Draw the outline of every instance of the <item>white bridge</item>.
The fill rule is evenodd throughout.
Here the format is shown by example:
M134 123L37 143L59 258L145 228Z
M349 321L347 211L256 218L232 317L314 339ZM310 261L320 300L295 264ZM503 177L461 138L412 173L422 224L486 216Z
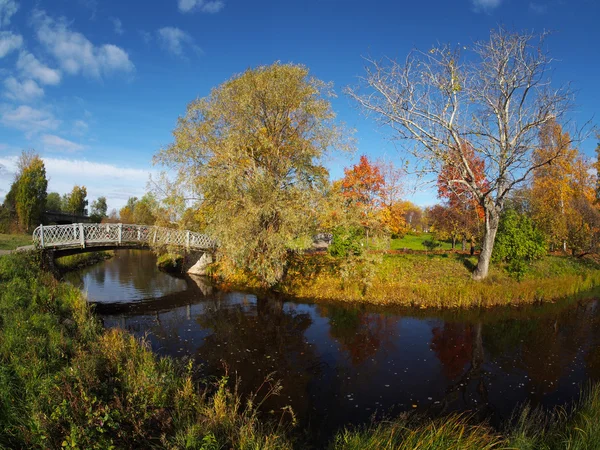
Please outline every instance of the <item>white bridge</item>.
M178 246L190 251L210 251L216 248L216 242L208 236L200 233L184 230L180 230L154 226L127 224L100 224L76 223L67 225L39 226L33 231L33 242L35 247L39 249L58 250L64 250L91 251L100 247L106 248Z

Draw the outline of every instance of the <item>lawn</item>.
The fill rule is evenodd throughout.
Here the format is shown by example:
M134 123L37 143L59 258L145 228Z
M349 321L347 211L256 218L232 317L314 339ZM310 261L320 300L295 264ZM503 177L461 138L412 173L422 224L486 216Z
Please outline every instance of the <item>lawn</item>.
M406 234L403 238L391 240L391 250L405 250L403 249L423 251L427 250L423 243L423 242L432 238L433 234L431 233L422 233L417 235L413 234ZM438 248L438 250L451 250L452 246L450 242L440 241L441 247ZM457 243L457 247L460 248L460 243Z
M0 234L0 250L13 250L17 248L22 246L31 245L32 241L31 235L25 234Z

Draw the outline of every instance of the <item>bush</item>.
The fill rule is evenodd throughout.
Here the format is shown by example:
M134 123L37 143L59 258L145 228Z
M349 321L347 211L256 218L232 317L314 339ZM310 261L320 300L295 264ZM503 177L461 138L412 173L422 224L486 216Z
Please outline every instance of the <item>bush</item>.
M183 263L183 256L176 254L171 253L167 253L159 256L157 260L157 265L160 270L167 272L174 273L178 273L182 271Z
M503 215L500 222L492 257L495 262L503 262L507 263L506 269L512 275L519 279L523 277L530 263L535 260L543 257L546 253L546 244L544 235L534 227L533 223L530 218L513 210L507 210Z
M329 255L340 258L352 256L360 256L363 252L363 246L362 241L364 237L363 229L359 227L347 226L339 226L334 229L333 234L332 243L328 249Z

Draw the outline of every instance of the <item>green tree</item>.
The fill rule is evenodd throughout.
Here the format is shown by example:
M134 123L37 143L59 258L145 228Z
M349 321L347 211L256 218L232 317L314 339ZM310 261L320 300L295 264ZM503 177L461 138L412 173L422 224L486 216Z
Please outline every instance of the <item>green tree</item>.
M20 228L24 231L30 231L34 224L39 224L42 219L42 215L45 209L47 196L47 182L45 167L41 158L37 155L34 155L26 160L26 164L22 166L22 171L19 177L15 182L15 204Z
M86 208L88 204L87 195L87 190L85 186L81 186L75 185L72 190L70 194L66 197L66 206L65 211L76 215L84 215L88 212Z
M507 263L507 270L518 278L522 278L527 269L527 265L536 259L543 257L546 253L546 244L544 236L541 231L537 230L534 226L532 220L527 216L523 214L519 214L511 209L507 209L504 213L501 218L493 254L493 260Z
M62 211L62 202L60 194L56 192L50 192L52 193L48 193L46 203L46 209L50 211L54 211L58 212Z
M107 212L108 208L107 204L106 197L102 196L96 200L92 202L91 207L91 212L90 217L96 222L100 222L107 217Z
M133 219L134 223L138 224L149 225L154 225L156 221L156 212L158 209L158 204L155 198L152 193L146 193L140 200L135 203L133 210Z
M314 233L316 218L328 174L322 163L323 156L334 147L341 148L347 145L343 140L343 130L334 123L335 115L327 98L330 94L330 85L310 76L307 68L299 65L276 63L249 70L232 78L213 90L209 96L189 103L185 116L179 118L174 134L174 142L157 155L155 160L177 170L179 185L203 199L202 214L207 223L207 231L218 240L222 254L237 267L251 272L266 285L273 285L284 276L289 246L296 237Z

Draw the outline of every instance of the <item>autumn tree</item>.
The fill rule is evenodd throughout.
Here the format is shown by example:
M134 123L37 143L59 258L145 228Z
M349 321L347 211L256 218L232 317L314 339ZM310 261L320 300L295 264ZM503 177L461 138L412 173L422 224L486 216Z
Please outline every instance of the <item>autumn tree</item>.
M119 210L119 214L120 222L130 224L135 223L134 214L135 207L138 201L138 197L129 197L127 202L125 206L124 206Z
M96 199L96 200L92 202L91 207L91 212L90 216L96 221L99 222L108 216L107 215L108 207L106 197L102 196Z
M87 188L84 186L75 185L70 193L65 197L66 203L64 207L64 211L76 215L86 215L88 202L87 197Z
M591 174L592 164L581 155L574 161L574 169L570 187L572 194L569 207L570 210L567 222L567 245L574 256L583 256L590 253L597 253L600 247L600 212L596 203L595 188L597 175L595 176Z
M377 160L376 165L383 178L383 184L380 190L380 204L379 219L381 223L393 237L400 237L408 231L405 215L404 203L402 202L401 198L404 193L404 172L400 169L396 168L392 162L387 160Z
M177 172L178 187L202 200L202 215L206 223L206 231L219 242L219 252L236 267L250 271L265 285L274 285L285 275L290 245L299 236L313 234L328 174L322 163L322 157L332 149L346 147L343 137L348 135L334 122L335 116L328 99L331 95L331 86L311 76L305 66L276 63L245 71L213 89L208 97L195 100L189 104L185 116L179 118L172 144L157 153L156 162L164 164Z
M562 128L557 122L550 122L540 131L540 145L533 153L534 161L542 161L547 159L549 155L560 154L550 164L542 165L533 171L533 178L530 193L531 214L538 227L544 232L553 248L563 248L566 252L569 221L573 218L572 201L574 193L573 188L573 183L575 164L578 152L570 146L571 139L568 134L562 132Z
M344 169L344 176L341 182L341 191L349 206L357 208L361 217L361 224L365 229L368 244L369 235L369 231L376 227L378 220L376 213L381 205L381 196L384 185L384 178L378 166L369 161L365 155L361 155L359 163L350 168Z
M348 89L349 95L384 124L392 127L396 137L410 142L405 148L415 160L417 170L423 174L439 174L450 160L456 165L456 176L447 180L449 185L466 189L484 210L484 229L482 247L477 266L472 275L475 280L484 279L487 275L501 215L507 196L531 177L533 171L553 161L560 153L547 155L543 160L534 161L532 154L539 145L539 131L549 122L558 121L568 109L572 96L568 89L551 87L549 76L551 59L544 49L546 34L516 33L500 28L492 31L488 40L475 42L470 48L453 48L447 45L435 47L428 52L412 51L403 63L387 59L383 62L370 61L362 87ZM472 150L477 158L484 162L487 185L483 187L478 183L472 162L466 153Z
M444 201L444 205L440 205L430 210L432 214L432 224L440 231L450 237L455 248L456 239L461 238L462 242L462 249L465 250L467 240L471 241L472 252L475 237L479 234L480 224L484 216L484 211L477 199L464 185L451 182L459 177L460 157L458 153L453 153L448 160L442 167L437 179L438 197ZM473 182L483 189L487 189L487 182L485 178L485 164L483 160L477 157L471 145L464 142L463 156L467 159L472 170Z
M15 207L18 218L20 229L24 231L30 231L35 224L41 223L43 213L45 209L47 196L47 186L48 182L44 163L40 157L36 154L24 152L18 162L18 177L14 183L14 197Z

